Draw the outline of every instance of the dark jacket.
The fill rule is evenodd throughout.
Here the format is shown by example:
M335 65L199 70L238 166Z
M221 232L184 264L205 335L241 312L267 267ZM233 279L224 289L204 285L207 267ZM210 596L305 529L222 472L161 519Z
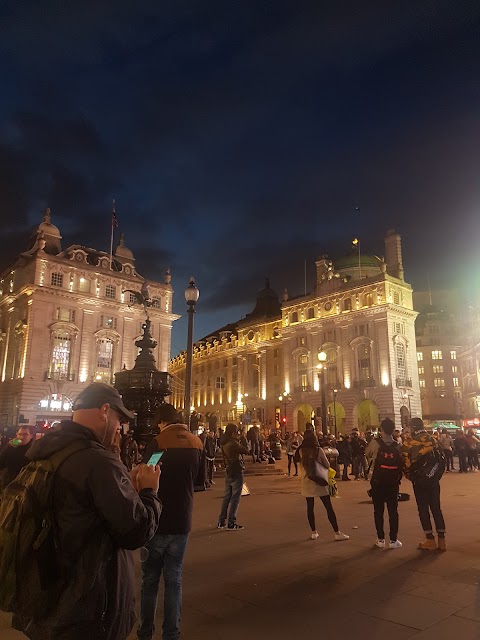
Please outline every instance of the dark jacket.
M159 497L163 506L157 532L161 534L187 534L191 529L194 487L204 485L206 477L205 456L202 443L199 437L191 433L185 424L170 424L159 433L147 446L143 459L146 463L155 451L164 451L161 461L161 476L159 490Z
M243 473L244 464L242 455L248 454L248 449L240 444L236 439L229 437L225 437L222 443L221 448L225 464L227 476L230 478L235 478L241 476Z
M216 441L215 437L211 437L207 436L204 442L204 446L205 454L207 458L211 459L215 458L216 448Z
M350 442L344 439L343 440L339 440L337 444L337 448L339 452L339 463L344 464L351 464L353 456L352 449Z
M353 436L350 442L351 447L352 451L354 457L363 456L367 445L366 441L362 438Z
M86 448L67 459L57 472L53 490L53 507L59 547L59 558L69 577L67 586L58 603L46 619L32 622L25 633L34 640L126 640L135 622L134 569L132 550L143 546L154 534L159 520L161 505L155 492L146 489L137 493L122 462L102 445L93 431L79 424L70 421L62 423L60 429L50 432L32 445L28 455L30 460L44 459L76 440L82 441Z
M22 445L16 446L10 443L0 452L0 490L8 484L16 477L23 467L27 465L29 461L26 456L26 455L33 443L33 440L26 445Z

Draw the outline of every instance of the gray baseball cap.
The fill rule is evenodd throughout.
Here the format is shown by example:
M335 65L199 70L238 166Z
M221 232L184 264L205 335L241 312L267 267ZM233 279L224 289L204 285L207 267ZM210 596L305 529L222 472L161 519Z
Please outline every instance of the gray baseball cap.
M127 409L124 404L121 396L117 390L113 387L104 383L98 383L96 382L89 385L83 390L80 393L75 400L73 406L73 411L84 409L99 408L104 404L108 403L112 409L118 411L121 415L130 420L134 418L134 414Z

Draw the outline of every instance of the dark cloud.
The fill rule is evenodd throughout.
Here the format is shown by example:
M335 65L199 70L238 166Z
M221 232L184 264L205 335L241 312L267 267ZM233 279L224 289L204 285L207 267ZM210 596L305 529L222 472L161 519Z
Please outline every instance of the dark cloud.
M279 295L286 286L292 296L304 291L304 264L307 259L307 288L312 288L315 258L325 252L333 256L347 252L352 235L361 235L363 250L382 254L384 232L393 225L403 233L406 274L419 287L428 268L432 281L447 286L471 261L463 259L476 251L480 194L477 174L480 53L478 5L470 0L406 0L400 3L342 0L326 5L314 0L263 2L184 0L63 3L58 1L5 0L0 25L0 54L2 58L2 95L0 99L0 223L8 245L3 251L5 261L26 246L29 226L39 222L43 208L49 205L67 244L78 242L109 250L111 199L117 200L117 215L128 246L135 252L139 273L162 280L165 267L172 267L176 312L184 313L183 291L192 273L202 291L196 318L199 336L250 311L267 275ZM182 349L185 318L175 328L173 344Z

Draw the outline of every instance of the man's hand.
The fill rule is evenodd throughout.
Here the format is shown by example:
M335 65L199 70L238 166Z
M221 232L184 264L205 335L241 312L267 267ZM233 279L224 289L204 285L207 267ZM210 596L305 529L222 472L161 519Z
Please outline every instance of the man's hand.
M136 472L134 484L139 492L143 489L151 489L156 492L158 491L160 474L161 474L159 465L155 466L145 464L141 464L136 468Z

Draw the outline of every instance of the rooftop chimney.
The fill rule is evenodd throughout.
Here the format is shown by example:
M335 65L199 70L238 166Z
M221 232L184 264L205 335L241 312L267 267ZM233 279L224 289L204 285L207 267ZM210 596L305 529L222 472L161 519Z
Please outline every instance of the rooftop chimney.
M387 232L385 239L385 259L387 266L387 273L392 276L401 280L404 280L404 275L401 245L401 237L399 233L393 229L392 229Z

